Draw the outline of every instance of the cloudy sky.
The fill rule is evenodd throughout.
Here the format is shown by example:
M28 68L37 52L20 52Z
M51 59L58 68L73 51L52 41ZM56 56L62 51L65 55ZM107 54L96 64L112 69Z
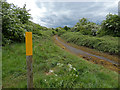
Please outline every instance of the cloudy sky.
M25 7L32 10L28 13L30 13L33 19L31 20L34 22L39 24L43 26L50 27L54 27L54 28L58 27L62 27L67 26L72 27L77 23L79 19L84 18L82 17L89 18L87 19L96 23L100 23L101 21L105 19L105 17L108 13L117 14L118 14L118 1L120 0L85 0L84 2L81 0L64 0L56 0L56 2L53 0L49 1L51 0L7 0L7 2L12 3L13 3L18 6L21 7L26 3L27 6Z

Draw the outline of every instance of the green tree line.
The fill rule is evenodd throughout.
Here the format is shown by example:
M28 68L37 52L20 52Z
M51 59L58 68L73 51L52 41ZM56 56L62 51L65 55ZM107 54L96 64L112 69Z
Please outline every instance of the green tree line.
M120 17L118 15L114 14L108 14L106 17L106 19L102 21L101 25L99 25L93 22L90 22L87 18L83 18L79 20L80 21L76 23L76 25L71 28L70 28L66 26L64 28L58 27L60 28L56 28L56 31L60 33L57 33L60 35L66 31L77 32L79 32L84 35L100 36L104 36L107 35L115 37L120 37Z

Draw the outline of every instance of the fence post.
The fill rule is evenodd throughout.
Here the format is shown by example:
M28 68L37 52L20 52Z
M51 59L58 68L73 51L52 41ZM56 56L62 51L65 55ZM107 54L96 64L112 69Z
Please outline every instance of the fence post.
M26 32L26 56L27 70L27 87L28 89L33 88L33 73L32 60L32 32Z

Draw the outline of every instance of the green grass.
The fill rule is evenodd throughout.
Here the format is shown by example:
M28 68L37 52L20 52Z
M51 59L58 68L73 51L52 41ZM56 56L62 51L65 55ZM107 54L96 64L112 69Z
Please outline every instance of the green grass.
M34 83L34 87L37 88L117 88L118 86L118 75L116 72L106 69L102 66L101 66L94 64L91 63L80 58L70 54L59 47L55 45L51 38L51 37L47 32L47 36L40 37L36 35L33 38L33 63ZM27 86L26 67L25 45L24 43L13 43L15 44L8 45L4 47L2 53L3 53L2 60L2 69L3 87L6 88L26 88ZM49 72L53 70L52 74L48 73ZM47 72L49 75L46 75Z
M93 48L100 51L105 52L112 54L117 54L117 56L119 52L118 47L118 37L105 36L101 37L96 37L98 36L94 37L96 36L92 37L94 36L83 35L78 32L66 32L68 33L63 33L65 34L61 35L62 38L68 42L73 43L79 46L85 46L91 48Z

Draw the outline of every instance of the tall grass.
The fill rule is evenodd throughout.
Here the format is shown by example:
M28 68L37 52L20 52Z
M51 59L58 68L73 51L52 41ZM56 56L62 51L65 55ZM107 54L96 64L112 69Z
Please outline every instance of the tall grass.
M44 32L44 35L46 36L41 36L33 35L33 70L34 76L33 74L34 80L34 87L37 88L117 88L118 86L118 75L117 73L104 68L103 66L98 66L100 65L93 64L87 61L70 54L59 47L55 44L54 43L51 37L51 36L50 32ZM15 44L8 45L4 47L3 48L3 62L2 60L3 66L3 78L3 87L6 88L26 88L27 86L26 67L25 45L25 43L13 43Z

